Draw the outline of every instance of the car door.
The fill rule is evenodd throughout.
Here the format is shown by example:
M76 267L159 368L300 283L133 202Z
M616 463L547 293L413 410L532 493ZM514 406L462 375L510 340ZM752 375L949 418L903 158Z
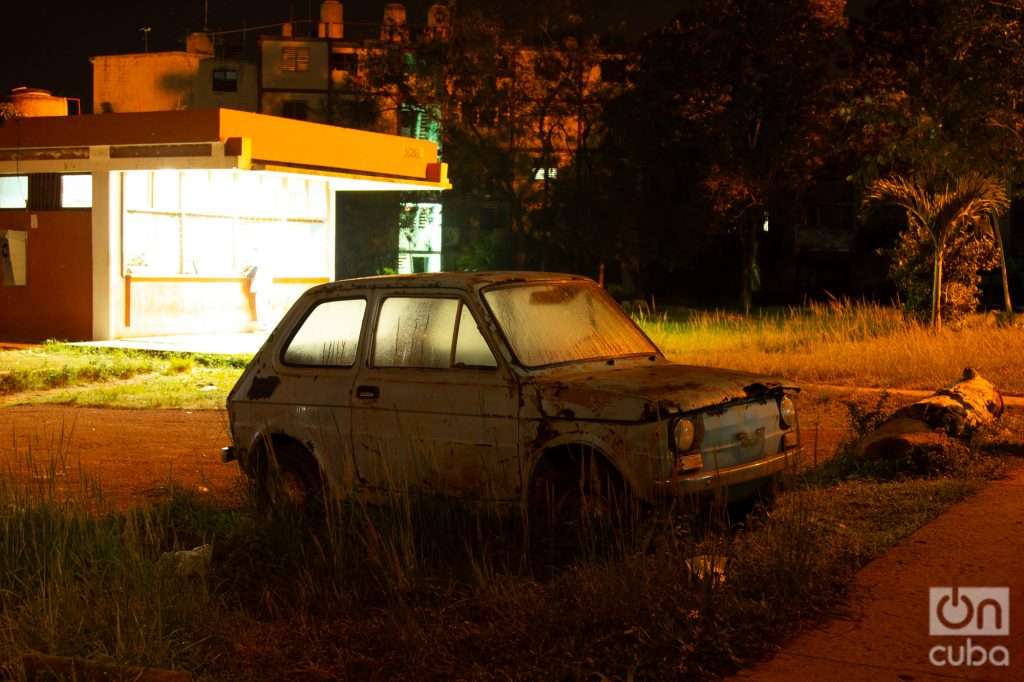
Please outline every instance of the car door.
M274 417L273 431L287 434L312 451L319 461L324 473L341 495L351 490L358 478L352 450L352 398L363 341L364 321L369 313L369 297L366 291L348 291L312 300L289 331L274 360L275 371L280 380L273 392L274 404L284 412Z
M514 378L478 325L479 313L460 292L443 293L433 290L428 293L395 291L380 294L372 329L368 335L367 360L357 377L353 409L353 443L357 466L371 487L381 490L407 490L493 500L515 500L522 484L516 446L517 431L518 389Z

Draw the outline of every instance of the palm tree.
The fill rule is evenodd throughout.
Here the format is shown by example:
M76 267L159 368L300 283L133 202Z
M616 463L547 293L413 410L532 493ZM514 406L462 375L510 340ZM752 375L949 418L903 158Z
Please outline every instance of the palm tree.
M925 228L931 236L934 253L932 292L932 325L937 332L942 326L941 312L942 272L946 248L951 236L960 230L972 225L982 226L982 221L993 220L1009 208L1009 199L1002 183L976 173L970 173L959 178L951 187L948 183L941 191L929 191L920 180L897 176L877 180L869 186L864 200L864 204L887 203L902 207L906 212L908 221Z

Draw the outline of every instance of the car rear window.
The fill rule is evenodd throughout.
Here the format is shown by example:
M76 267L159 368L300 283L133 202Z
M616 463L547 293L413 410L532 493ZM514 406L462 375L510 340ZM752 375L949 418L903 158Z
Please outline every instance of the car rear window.
M457 368L495 368L497 364L470 310L456 298L389 297L382 304L375 334L374 367Z
M356 361L359 338L367 301L361 298L327 301L317 304L306 317L286 348L283 358L285 364L297 366L330 367L351 367Z

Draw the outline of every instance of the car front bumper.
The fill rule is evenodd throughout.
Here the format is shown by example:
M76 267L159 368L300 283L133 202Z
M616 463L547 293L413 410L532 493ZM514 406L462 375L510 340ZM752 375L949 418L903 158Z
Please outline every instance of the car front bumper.
M760 481L765 481L788 469L795 469L801 460L801 448L794 447L777 454L725 468L714 470L703 470L697 473L657 482L655 488L658 495L667 497L703 493Z

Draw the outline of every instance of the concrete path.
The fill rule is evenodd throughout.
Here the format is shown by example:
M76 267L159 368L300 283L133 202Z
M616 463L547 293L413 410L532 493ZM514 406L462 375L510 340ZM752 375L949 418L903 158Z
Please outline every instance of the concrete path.
M774 659L737 675L737 679L762 681L819 680L865 681L870 680L1024 680L1024 466L1016 464L1007 479L990 483L978 494L958 504L864 568L857 577L846 616L825 622L792 640ZM1009 587L1010 611L1008 636L970 637L974 645L1007 647L1010 666L940 667L930 663L930 651L938 644L944 649L935 656L942 661L948 644L956 651L966 638L929 636L929 588L944 586ZM959 614L949 613L951 620Z
M214 354L232 354L253 355L261 348L270 331L203 334L188 334L141 337L84 342L78 342L73 345L175 352Z

